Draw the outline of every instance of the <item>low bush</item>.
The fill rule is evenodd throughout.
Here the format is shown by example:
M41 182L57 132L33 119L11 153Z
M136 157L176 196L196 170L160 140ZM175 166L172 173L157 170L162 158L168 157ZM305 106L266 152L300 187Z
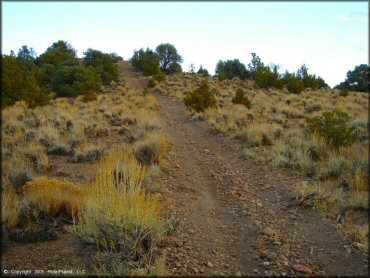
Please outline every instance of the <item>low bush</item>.
M145 269L153 265L155 261L153 251L159 241L163 239L165 235L166 220L163 215L163 206L156 198L145 192L141 184L146 170L137 163L132 151L128 146L120 146L111 150L101 161L97 169L98 174L96 178L88 188L89 193L84 208L79 215L79 223L73 227L72 231L85 242L98 247L98 254L94 261L99 272L113 274L118 272L127 274L136 269Z
M78 162L76 163L87 161L94 161L98 160L102 157L104 153L104 149L100 147L89 144L90 145L85 145L77 148L71 160L73 162Z
M8 178L11 186L13 186L17 191L21 190L19 189L28 182L33 180L35 178L35 174L31 162L21 157L12 160L11 165L11 167L8 172Z
M296 94L300 94L305 88L301 80L298 78L294 76L293 76L288 80L287 84L287 88L290 93Z
M340 90L339 95L342 97L347 97L349 93L347 88L344 88Z
M158 72L158 73L153 76L153 79L159 83L166 81L166 79L167 79L165 74L161 71Z
M144 140L144 141L137 142L134 148L134 150L135 156L138 162L142 165L148 166L152 164L159 163L160 158L161 154L165 151L166 147L166 142L164 138L160 135L158 134L148 134Z
M316 133L321 136L325 138L329 144L338 149L340 146L352 144L353 138L351 129L347 125L349 118L347 113L336 110L332 112L325 112L320 116L313 117L306 120L306 131L310 134Z
M97 100L97 94L94 92L90 92L85 94L84 94L82 98L82 102L86 103L88 102Z
M207 80L205 80L200 86L199 88L194 91L184 98L184 102L187 107L198 112L202 112L207 108L211 107L215 107L217 102L215 97L213 93L210 90L209 85Z
M239 90L238 88L235 95L232 99L232 103L237 104L241 104L245 106L249 109L251 108L251 101L245 95L245 91L239 88Z
M146 96L149 92L150 91L146 88L144 88L142 92L142 95Z
M154 79L152 77L148 82L148 87L151 88L155 87L156 83Z
M25 155L32 163L35 170L35 171L39 173L49 169L50 165L48 157L45 150L42 146L34 144L35 145L30 145L23 149L22 151Z
M86 187L66 181L62 181L45 177L39 177L34 180L29 182L24 186L23 191L24 200L27 205L32 205L43 211L50 216L55 216L65 211L70 217L77 215L84 205L86 194Z
M18 196L15 190L10 186L4 186L2 189L1 196L2 194L1 219L2 227L8 229L15 228L19 222L20 201Z
M324 180L330 178L337 178L349 167L348 162L348 161L345 156L339 155L334 155L330 157L325 166L321 167L321 168L318 175L321 180Z
M101 88L102 82L100 77L93 67L85 67L79 65L75 66L62 66L57 70L52 79L51 83L52 89L56 92L57 96L64 97L74 97L78 95L83 94L94 92Z
M352 135L354 139L362 141L368 139L369 139L369 122L366 118L362 118L360 117L350 121L348 125L351 130Z

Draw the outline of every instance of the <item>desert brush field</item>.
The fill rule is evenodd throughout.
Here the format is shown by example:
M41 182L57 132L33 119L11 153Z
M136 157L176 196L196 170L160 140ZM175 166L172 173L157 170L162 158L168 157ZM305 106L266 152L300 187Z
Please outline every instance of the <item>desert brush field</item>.
M2 273L16 276L22 268L34 275L164 276L368 276L369 196L369 146L368 93L347 80L331 90L321 77L309 74L305 64L295 73L278 74L277 67L266 67L253 52L249 70L238 60L219 61L213 77L205 70L183 72L180 65L182 59L172 44L161 44L154 50L135 50L131 59L125 61L115 53L108 54L89 48L80 59L70 44L59 40L38 57L29 56L28 46L23 46L18 55L4 55L1 144L2 166ZM165 60L169 51L173 56L169 63ZM354 73L365 66L355 67Z

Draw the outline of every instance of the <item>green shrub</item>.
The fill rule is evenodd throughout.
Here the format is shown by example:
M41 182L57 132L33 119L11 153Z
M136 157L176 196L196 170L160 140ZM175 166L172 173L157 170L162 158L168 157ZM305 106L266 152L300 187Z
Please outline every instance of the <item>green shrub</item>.
M144 96L148 94L149 92L150 91L146 88L144 88L142 92L142 96L143 94Z
M284 85L283 82L279 79L273 79L272 84L273 88L274 86L275 88L280 90L283 89Z
M88 49L84 54L84 63L86 67L90 66L94 68L99 75L104 84L107 85L113 80L118 82L119 77L118 68L114 61L110 55L97 50L92 49Z
M343 88L342 90L341 88L339 95L342 97L347 97L349 93L347 88Z
M345 156L334 156L329 159L326 166L322 167L319 172L318 175L320 180L324 180L329 178L338 177L347 169L349 168L349 163Z
M216 99L214 95L210 90L209 85L207 80L206 80L204 81L203 81L199 88L194 91L184 98L184 102L187 107L196 111L197 112L203 112L206 108L211 107L213 107L217 104Z
M197 73L200 74L201 74L206 77L210 76L209 75L208 70L202 67L204 66L201 65Z
M264 67L260 67L257 71L255 81L256 85L260 88L267 88L272 86L272 82L274 77L273 74L269 68L262 66Z
M351 130L352 136L357 140L363 141L367 139L369 139L369 123L367 119L365 118L357 118L353 120L348 124L348 125Z
M155 78L151 78L148 82L148 87L151 88L155 87L156 83L154 79Z
M217 63L215 72L218 76L220 81L227 79L232 79L235 77L237 77L243 80L245 80L248 76L249 78L249 73L246 68L244 64L239 61L238 59L233 59L235 60L231 60L223 61L221 60Z
M159 83L166 81L166 77L164 73L160 71L161 72L159 72L153 76L153 79Z
M245 90L244 92L241 88L237 89L235 96L232 99L232 103L237 104L242 104L248 108L249 110L251 107L251 101L245 95Z
M69 43L65 41L59 40L59 41L52 44L52 46L48 47L47 50L36 59L36 62L38 65L51 64L57 67L63 62L71 59L75 59L77 58L76 51Z
M71 97L79 95L96 91L101 88L101 80L99 76L96 71L92 67L74 66L61 66L56 72L52 80L52 88L57 94L57 96L64 96Z
M333 111L335 112L324 112L321 116L317 116L306 120L307 124L306 131L311 134L316 133L323 137L331 144L336 148L338 148L341 146L351 144L353 141L352 131L347 125L349 118L348 114L337 110Z
M159 65L159 59L158 54L148 48L144 51L143 47L140 50L134 51L134 54L130 61L135 69L142 71L146 76L151 75L157 74L160 70Z
M3 56L2 59L2 81L1 79L2 89L1 98L2 102L2 106L12 105L17 101L24 100L28 105L32 107L45 104L49 101L49 94L45 87L41 87L36 77L37 71L33 69L26 69L20 61L15 58L11 56Z
M288 91L294 94L300 94L305 88L301 80L298 78L294 76L290 78L289 79L287 83L287 87Z

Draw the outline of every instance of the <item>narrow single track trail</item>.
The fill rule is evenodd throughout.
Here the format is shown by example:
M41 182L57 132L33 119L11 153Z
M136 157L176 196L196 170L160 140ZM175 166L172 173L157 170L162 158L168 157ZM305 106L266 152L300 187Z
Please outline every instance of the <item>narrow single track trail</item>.
M368 276L368 260L359 250L352 248L337 229L312 210L288 206L292 197L294 197L293 188L298 179L291 174L278 170L271 170L252 159L247 159L241 155L240 146L238 142L214 133L202 122L192 122L186 118L184 105L166 96L161 95L153 89L151 90L160 104L160 117L167 137L170 143L170 149L165 166L156 182L163 184L168 190L168 194L174 203L174 213L180 221L177 233L170 238L167 250L167 258L170 274L175 275L202 275L206 276L223 275L242 276L275 275L300 276L310 273L316 276L339 275ZM147 85L127 62L122 62L119 67L123 78L129 81L132 87L140 93Z

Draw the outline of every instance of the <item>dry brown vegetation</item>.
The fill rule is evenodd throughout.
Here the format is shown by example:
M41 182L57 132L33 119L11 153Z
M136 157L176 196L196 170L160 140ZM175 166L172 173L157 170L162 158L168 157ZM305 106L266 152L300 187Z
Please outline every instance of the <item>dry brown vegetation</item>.
M309 206L314 206L317 210L342 223L348 236L356 241L359 247L364 250L369 250L367 241L368 229L367 215L368 211L369 177L368 169L369 165L368 156L369 146L368 97L366 93L349 92L348 96L341 96L339 90L322 89L313 91L308 89L298 95L288 93L286 89L281 90L273 89L258 89L251 80L242 81L238 79L219 81L214 77L209 79L209 85L217 100L217 108L207 108L204 112L188 111L188 117L192 120L204 120L215 130L243 142L245 158L252 157L271 167L279 167L295 171L302 175L307 181L297 183L295 190L300 203ZM352 143L335 148L329 141L316 133L311 134L307 133L307 119L336 110L347 113L349 117L347 126L351 131L353 139ZM204 79L202 75L190 74L177 74L167 78L165 82L156 84L157 91L181 101L191 92L198 88ZM246 96L251 102L251 108L231 102L238 88L244 90Z
M161 126L156 114L158 103L153 96L134 91L127 80L116 83L114 82L93 97L57 98L48 105L31 109L23 102L18 102L2 110L2 185L2 223L3 231L10 240L25 242L55 239L56 235L52 227L61 219L68 231L76 235L84 242L97 246L94 264L97 274L165 274L164 258L159 254L156 245L166 236L168 213L164 208L161 201L151 195L147 190L149 185L143 186L143 181L157 173L163 156L166 152L167 142L161 131ZM69 177L64 174L64 167L74 167L81 164L93 169L95 175L79 178L83 173ZM57 164L63 160L63 164Z

